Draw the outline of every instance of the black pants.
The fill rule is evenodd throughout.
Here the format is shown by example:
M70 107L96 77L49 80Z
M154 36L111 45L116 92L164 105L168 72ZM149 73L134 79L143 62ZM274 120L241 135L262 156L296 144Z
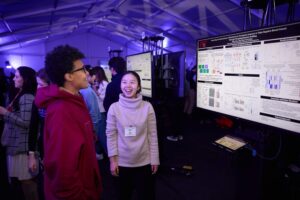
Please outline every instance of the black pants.
M151 165L146 165L146 166L130 168L126 167L119 167L120 189L120 200L131 200L133 196L134 192L137 192L135 193L137 198L137 200L154 200L154 175L152 175L151 169Z

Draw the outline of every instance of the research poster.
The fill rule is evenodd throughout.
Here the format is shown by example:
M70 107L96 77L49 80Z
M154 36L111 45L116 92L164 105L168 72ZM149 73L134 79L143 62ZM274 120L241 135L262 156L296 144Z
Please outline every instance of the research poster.
M197 107L206 109L261 123L300 133L300 23L287 24L289 25L271 27L262 29L205 39L198 40L197 59Z

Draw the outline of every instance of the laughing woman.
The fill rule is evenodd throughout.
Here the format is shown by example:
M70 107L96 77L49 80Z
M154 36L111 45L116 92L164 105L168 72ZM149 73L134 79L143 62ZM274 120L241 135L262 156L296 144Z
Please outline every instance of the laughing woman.
M113 176L119 176L120 182L120 199L125 200L130 200L133 192L135 190L139 200L150 200L154 199L154 193L153 176L157 171L159 163L159 157L156 122L154 109L150 103L142 100L141 89L141 81L139 76L136 72L128 71L123 76L121 80L121 87L122 93L119 97L119 101L110 106L107 117L107 126L106 131L107 139L108 155L110 159L110 169Z
M32 105L37 86L36 78L36 74L34 70L28 67L22 66L17 69L14 79L15 87L19 89L19 91L13 100L7 108L0 107L0 114L3 118L5 123L3 134L1 139L2 145L6 147L7 160L8 170L8 174L12 183L20 182L22 187L23 192L26 200L34 200L38 199L37 186L33 179L37 174L38 172L32 174L28 169L28 158L27 154L28 150L28 139L29 127L31 115ZM16 195L16 192L13 192L12 195Z

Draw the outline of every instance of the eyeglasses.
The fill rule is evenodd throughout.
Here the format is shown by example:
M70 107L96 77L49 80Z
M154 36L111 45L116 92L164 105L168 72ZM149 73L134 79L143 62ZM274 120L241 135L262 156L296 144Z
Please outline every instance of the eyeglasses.
M86 73L87 71L85 67L80 68L75 70L73 70L69 73L74 73L82 70L83 71Z

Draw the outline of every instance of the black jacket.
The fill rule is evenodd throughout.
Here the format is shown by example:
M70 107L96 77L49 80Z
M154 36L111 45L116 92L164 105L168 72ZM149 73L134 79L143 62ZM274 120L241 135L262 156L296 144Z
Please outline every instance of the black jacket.
M117 74L112 77L112 81L107 85L105 96L103 103L105 110L107 113L110 106L110 105L119 100L119 94L122 93L120 85L121 84L121 80L123 75L123 73L121 74Z

